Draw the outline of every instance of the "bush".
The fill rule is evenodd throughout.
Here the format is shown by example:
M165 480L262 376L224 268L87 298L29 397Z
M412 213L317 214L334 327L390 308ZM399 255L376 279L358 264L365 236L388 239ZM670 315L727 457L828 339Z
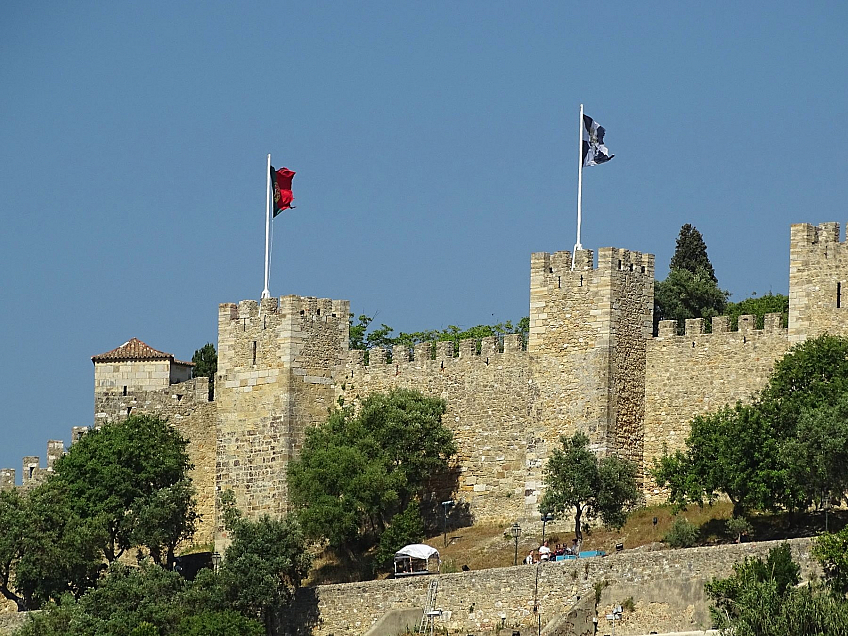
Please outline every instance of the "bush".
M683 517L676 517L668 533L664 536L663 541L673 548L686 548L695 546L698 542L699 532L698 527Z
M743 517L735 517L727 520L726 525L727 532L737 543L741 543L742 536L748 534L752 531L752 527L748 520Z

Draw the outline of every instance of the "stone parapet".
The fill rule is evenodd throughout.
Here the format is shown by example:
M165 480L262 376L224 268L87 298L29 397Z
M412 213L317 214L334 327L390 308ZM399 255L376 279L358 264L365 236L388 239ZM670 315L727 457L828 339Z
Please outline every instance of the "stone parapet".
M645 603L641 615L631 615L621 635L704 629L710 626L702 584L714 577L731 575L733 564L754 556L762 558L781 542L761 542L679 550L664 550L652 552L628 551L604 557L439 575L436 605L443 613L436 629L447 629L449 633L496 633L502 627L520 630L536 629L539 615L543 627L550 621L568 612L581 598L594 597L596 584L603 582L608 586L602 601L621 603L626 597L615 597L616 590L641 589L645 598L655 598L657 602ZM362 635L388 611L407 608L423 608L431 577L421 577L321 586L299 590L291 615L294 622L311 625L310 636ZM810 539L789 540L795 560L801 565L803 579L808 580L818 570L810 557ZM666 590L664 598L651 595L662 591Z

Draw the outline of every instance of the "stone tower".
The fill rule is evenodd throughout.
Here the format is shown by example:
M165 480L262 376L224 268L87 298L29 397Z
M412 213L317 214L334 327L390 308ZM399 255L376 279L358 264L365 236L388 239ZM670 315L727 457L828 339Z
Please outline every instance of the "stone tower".
M840 241L840 226L836 221L815 226L808 224L795 224L791 226L789 290L790 303L789 330L790 343L794 344L826 332L835 335L848 335L848 308L848 243Z
M601 248L598 253L598 264L595 268L592 250L578 250L573 270L571 252L533 253L531 260L530 320L529 350L532 377L539 390L539 423L542 435L550 441L582 429L589 437L594 449L602 453L613 453L641 462L646 340L651 336L653 303L654 256L616 248Z
M306 427L323 421L339 396L335 381L342 376L348 353L348 324L349 302L309 297L284 296L279 301L275 298L221 304L219 308L219 341L216 398L218 417L218 436L216 490L233 490L238 507L250 518L263 513L278 515L287 512L286 468L288 461L299 454Z

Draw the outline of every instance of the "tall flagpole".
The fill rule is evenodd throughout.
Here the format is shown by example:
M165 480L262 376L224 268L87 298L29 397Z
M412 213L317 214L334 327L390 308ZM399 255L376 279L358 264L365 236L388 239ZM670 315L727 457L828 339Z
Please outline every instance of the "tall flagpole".
M260 298L270 298L269 285L269 262L270 258L269 249L270 234L271 212L271 177L270 173L271 169L271 156L269 153L267 158L266 181L267 179L266 192L266 208L265 231L265 257L264 280L264 289Z
M577 207L577 230L576 243L573 250L572 259L572 270L574 270L576 261L576 251L582 250L581 237L582 205L582 178L583 156L582 150L583 140L583 104L580 104L580 111L578 133L578 184Z

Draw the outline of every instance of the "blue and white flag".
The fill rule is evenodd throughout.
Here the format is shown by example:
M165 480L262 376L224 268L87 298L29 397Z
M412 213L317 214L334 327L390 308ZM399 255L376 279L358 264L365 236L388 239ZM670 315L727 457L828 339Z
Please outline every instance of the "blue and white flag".
M591 118L583 114L582 155L583 167L599 165L608 161L614 157L604 144L605 129Z

